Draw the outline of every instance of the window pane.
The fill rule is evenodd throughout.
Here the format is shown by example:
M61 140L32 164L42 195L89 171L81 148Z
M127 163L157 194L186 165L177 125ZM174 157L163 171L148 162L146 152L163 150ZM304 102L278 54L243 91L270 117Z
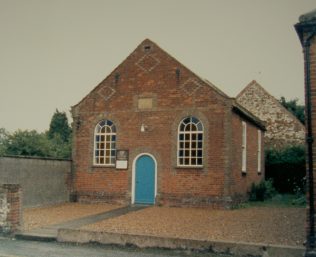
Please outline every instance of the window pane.
M191 151L191 155L192 157L196 157L197 156L197 152L198 151L195 150Z
M196 165L197 164L196 159L197 158L192 158L191 161L191 165Z
M110 143L106 143L106 149L110 149Z
M183 165L183 158L180 158L179 160L179 164L182 165Z
M105 136L102 135L101 137L101 141L104 142L105 140Z
M202 150L198 150L197 152L197 156L200 157L202 157Z
M113 123L109 120L107 120L106 123L106 125L111 126L112 126Z
M110 158L106 158L105 160L105 164L110 164Z
M192 131L197 131L197 129L196 125L192 124L191 132Z
M97 142L100 141L100 136L96 136L96 140Z
M200 140L198 143L198 148L202 148L202 142Z
M192 138L191 136L192 140L196 140L197 139L197 135L196 134L192 134Z
M199 131L203 131L202 123L200 121L197 125L198 132Z
M190 122L191 120L189 116L188 118L184 119L183 122L185 124L191 123Z
M185 134L185 140L190 140L190 134Z
M182 157L183 157L184 151L182 150L179 151L179 156Z
M111 138L111 136L109 135L106 136L106 141L109 142Z
M115 164L115 157L112 157L111 160L111 164Z
M104 164L104 157L101 157L99 163L100 164Z
M184 130L186 131L190 131L191 129L190 124L188 124L186 125Z
M197 118L193 117L191 118L192 122L192 123L197 124L199 121Z
M201 134L198 134L198 140L202 140L203 138L203 134L199 133Z
M108 125L106 128L106 133L111 133L112 132L110 127Z
M113 124L111 127L112 133L116 133L116 128Z
M179 140L183 141L184 139L184 134L179 134Z
M100 131L100 133L105 133L106 132L105 127L102 127Z
M116 136L114 134L112 137L112 141L115 141L116 140Z
M112 149L111 154L112 157L116 155L116 151L114 149L113 151Z
M184 142L180 142L179 146L181 150L184 146Z
M184 131L185 126L182 122L180 126L180 131Z
M202 158L198 158L197 161L197 165L202 165Z
M184 160L184 164L187 165L191 164L190 163L189 161L191 160L189 158L185 158Z
M104 151L102 149L100 152L99 150L99 155L102 156L104 156Z
M191 146L194 150L197 146L197 143L196 142L192 142L192 146Z
M190 151L189 150L185 150L185 157L189 157L190 155Z
M185 143L185 148L188 149L190 148L190 143L188 142Z

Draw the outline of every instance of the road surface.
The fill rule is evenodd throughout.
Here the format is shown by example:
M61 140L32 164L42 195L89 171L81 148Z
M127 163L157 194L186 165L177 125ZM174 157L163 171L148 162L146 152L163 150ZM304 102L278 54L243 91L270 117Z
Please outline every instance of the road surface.
M6 238L0 238L0 257L183 257L187 256L194 257L233 257L230 255L219 255L208 253L194 253L175 251L156 249L149 249L143 250L130 247L125 248L97 245L92 244L84 245L65 244L54 242L45 242L29 241L17 240Z

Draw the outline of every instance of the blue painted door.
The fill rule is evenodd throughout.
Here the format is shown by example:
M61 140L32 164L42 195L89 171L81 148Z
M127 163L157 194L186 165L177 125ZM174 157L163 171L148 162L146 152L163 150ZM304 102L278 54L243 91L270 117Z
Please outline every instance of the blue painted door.
M143 155L137 159L136 164L135 187L135 203L144 204L154 204L155 192L155 165L154 161L151 157L147 155Z

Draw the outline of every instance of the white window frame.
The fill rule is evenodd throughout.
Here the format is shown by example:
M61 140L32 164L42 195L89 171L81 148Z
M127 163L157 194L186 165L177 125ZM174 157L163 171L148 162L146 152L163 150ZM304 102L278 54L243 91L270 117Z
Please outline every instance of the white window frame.
M257 156L258 160L257 158L258 164L257 162L258 166L258 170L257 168L258 173L261 173L262 159L261 160L262 156L262 135L261 130L258 130L258 143Z
M204 135L204 129L203 125L201 121L195 117L191 116L181 119L181 121L178 127L177 150L177 167L203 167L203 161L204 163L203 157ZM189 119L191 120L187 123L183 123ZM195 130L192 129L193 126L195 126ZM185 129L189 126L188 130ZM195 156L192 155L195 154Z
M247 172L247 126L246 122L242 121L242 146L241 144L242 151L242 172L245 173Z
M94 139L93 160L93 164L97 166L115 166L116 156L116 127L112 121L108 120L101 120L96 126L94 132ZM102 131L103 129L104 127L104 131Z

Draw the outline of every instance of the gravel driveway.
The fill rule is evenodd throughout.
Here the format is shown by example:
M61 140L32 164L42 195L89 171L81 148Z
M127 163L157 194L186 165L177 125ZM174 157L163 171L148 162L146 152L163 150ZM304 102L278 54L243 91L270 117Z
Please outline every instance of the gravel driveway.
M233 210L220 210L189 208L149 207L148 208L125 215L85 226L81 228L86 230L158 236L205 240L214 240L237 241L259 243L302 246L305 239L305 229L306 209L302 208L287 208L255 207ZM90 204L68 203L66 204L43 208L34 208L24 210L24 229L28 230L54 224L60 223L90 215L112 210L123 206L106 204Z
M231 210L216 210L204 209L182 208L152 207L116 218L81 227L82 229L96 231L102 231L131 234L152 235L167 237L172 237L205 240L214 240L237 241L298 246L302 246L305 239L305 216L306 210L303 208L282 208L254 207L245 209Z
M45 207L33 208L23 209L23 230L27 231L33 229L60 223L80 218L87 216L96 214L112 210L123 206L118 205L104 204L89 204L70 203L66 203L57 205Z

